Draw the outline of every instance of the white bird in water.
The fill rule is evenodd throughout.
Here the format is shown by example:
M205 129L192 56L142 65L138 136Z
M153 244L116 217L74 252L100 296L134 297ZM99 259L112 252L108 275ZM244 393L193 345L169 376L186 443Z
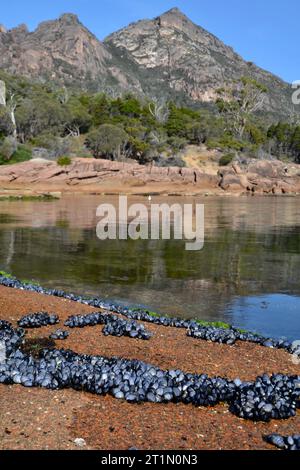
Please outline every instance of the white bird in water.
M151 202L152 200L152 198L150 194L148 197L148 201Z

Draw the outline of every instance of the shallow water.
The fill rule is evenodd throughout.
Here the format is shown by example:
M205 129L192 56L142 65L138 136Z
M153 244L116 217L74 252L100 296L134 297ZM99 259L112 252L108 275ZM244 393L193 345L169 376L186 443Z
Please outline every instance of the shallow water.
M195 317L210 320L221 320L271 336L300 340L300 198L287 197L249 198L170 198L154 197L153 202L184 203L197 202L205 204L205 242L203 250L196 252L185 251L185 241L132 241L99 241L96 235L96 207L103 202L117 202L117 198L78 195L65 197L59 201L44 202L0 201L0 268L23 279L34 279L46 287L58 287L75 292L95 295L125 303L146 306L155 311L188 318ZM130 202L147 202L146 198L132 197Z

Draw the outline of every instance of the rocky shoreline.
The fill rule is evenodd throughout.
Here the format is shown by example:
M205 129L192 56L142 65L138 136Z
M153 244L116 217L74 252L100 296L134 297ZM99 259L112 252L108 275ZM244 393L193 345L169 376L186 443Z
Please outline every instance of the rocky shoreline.
M69 166L60 166L55 162L39 159L35 159L22 163L0 167L0 192L2 196L27 195L54 192L57 197L58 192L69 193L83 192L91 194L117 194L121 193L132 194L187 195L277 195L293 195L300 194L300 170L298 165L288 164L279 161L253 160L246 165L235 164L220 168L218 172L213 173L204 169L191 168L144 166L134 163L113 162L106 160L87 158L75 158Z
M150 341L142 341L128 337L100 336L96 321L94 328L75 328L64 342L64 346L87 358L86 354L99 357L120 357L151 364L159 370L165 369L177 371L179 367L191 374L205 373L207 377L221 376L220 383L226 384L240 376L240 381L236 385L245 380L249 382L264 374L275 375L273 380L277 381L276 376L280 371L284 384L285 378L299 375L299 367L292 362L291 356L282 350L264 348L257 344L239 342L230 346L187 337L183 328L146 322L147 327L152 334ZM192 425L207 429L206 439L198 438L198 444L193 443L196 436L188 436L186 441L181 440L183 430L182 425L172 429L172 446L178 448L270 448L262 436L276 434L279 429L285 435L294 435L297 430L295 424L299 419L299 413L287 421L263 423L252 423L233 416L230 419L232 428L224 432L224 411L227 419L226 405L222 404L206 408L195 408L193 412L178 400L167 405L154 403L130 404L130 410L123 402L113 403L111 398L98 396L87 398L84 391L75 399L81 402L87 400L91 407L106 403L108 421L112 423L117 412L118 418L114 432L101 429L105 439L101 444L85 425L91 411L84 413L84 418L79 409L76 413L76 430L80 429L91 448L103 448L110 434L114 434L113 445L115 449L134 447L151 449L154 429L153 418L156 414L155 407L163 407L164 413L168 416L166 425L175 419L176 424L181 417L194 420ZM85 319L87 313L95 312L95 307L86 305L86 299L81 299L84 304L79 304L72 295L64 295L58 290L55 297L39 293L42 289L36 286L22 291L18 290L26 285L18 285L16 289L0 286L1 318L15 324L22 314L46 309L57 313L66 326L73 315L83 315ZM15 393L27 394L17 385L0 386L0 401L13 406L10 402ZM140 413L146 413L149 417L149 422L153 424L148 439L139 439L140 431ZM125 408L131 416L137 417L131 423L132 430L130 434L132 440L130 445L122 430L126 420L122 416ZM49 325L42 325L38 330L30 329L27 334L31 339L49 336ZM161 431L161 446L156 448L168 448L169 429L164 427ZM244 429L240 433L243 438L234 443L234 447L230 447L228 436L233 435L238 428ZM69 390L54 391L46 390L46 393L65 396L74 393ZM44 395L43 389L29 389L35 397ZM103 424L101 420L92 423L92 429L99 431ZM4 430L0 429L4 434L4 441L16 446L5 434ZM22 423L24 409L18 411L18 418ZM244 432L252 436L245 440ZM169 406L173 411L173 418L169 413ZM27 446L37 445L27 441ZM56 411L51 407L51 413L55 415ZM46 317L40 317L41 321L46 321ZM53 424L47 422L50 430ZM47 445L52 448L50 440ZM216 434L220 436L216 442ZM41 414L36 411L37 417ZM57 444L52 445L57 449Z

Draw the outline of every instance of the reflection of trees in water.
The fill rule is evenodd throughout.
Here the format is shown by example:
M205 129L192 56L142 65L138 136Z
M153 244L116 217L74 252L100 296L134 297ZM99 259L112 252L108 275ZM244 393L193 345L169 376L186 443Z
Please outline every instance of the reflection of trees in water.
M7 266L8 272L10 269L10 265L14 255L15 251L15 232L16 231L12 230L8 233L8 238L9 238L7 246L7 257L6 255L5 265Z
M16 228L0 230L1 248L0 254L2 267L28 278L33 275L43 280L52 279L60 279L81 284L96 285L100 283L108 283L124 285L144 285L149 289L168 289L172 280L178 281L185 290L206 292L213 291L215 296L245 295L252 293L284 291L299 292L298 282L300 271L300 232L298 227L288 228L279 227L268 233L256 233L225 228L216 232L214 236L206 239L204 249L199 252L189 252L185 250L185 243L176 241L101 241L97 239L94 230L69 229L68 227L53 227L45 229Z
M109 298L127 299L132 303L145 304L170 314L181 314L208 318L223 319L223 313L234 297L277 292L281 291L300 294L298 282L300 271L300 207L298 198L209 198L196 200L205 204L205 246L201 252L186 252L184 242L174 241L99 241L96 237L96 207L103 202L118 202L118 198L77 196L64 198L54 203L2 203L3 212L0 218L0 267L22 278L34 278L44 284L61 286L67 289L104 295ZM157 198L156 203L195 203L195 198ZM145 198L134 198L128 202L145 202Z

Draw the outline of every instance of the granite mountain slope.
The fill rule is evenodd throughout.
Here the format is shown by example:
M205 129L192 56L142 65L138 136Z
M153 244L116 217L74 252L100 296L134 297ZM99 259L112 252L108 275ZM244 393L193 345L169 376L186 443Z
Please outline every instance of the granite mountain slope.
M139 83L133 78L122 73L114 63L113 57L104 45L86 28L80 22L77 16L72 14L65 14L56 20L46 21L40 24L35 31L29 32L26 25L21 25L7 32L4 27L0 28L0 67L11 74L21 75L46 82L51 81L56 84L74 86L95 91L101 89L106 90L106 86L115 86L120 89L133 87L138 90Z
M141 20L111 35L101 42L72 14L64 14L59 19L41 23L35 31L29 32L25 24L6 32L5 27L0 27L0 67L10 73L27 76L31 78L79 87L92 91L104 91L114 93L130 91L153 98L176 99L188 102L214 103L216 96L216 90L226 84L231 84L241 76L252 76L266 86L268 91L263 109L282 117L288 117L293 113L291 97L292 91L290 85L268 72L242 59L233 49L205 30L191 21L179 9L175 8L152 20Z

